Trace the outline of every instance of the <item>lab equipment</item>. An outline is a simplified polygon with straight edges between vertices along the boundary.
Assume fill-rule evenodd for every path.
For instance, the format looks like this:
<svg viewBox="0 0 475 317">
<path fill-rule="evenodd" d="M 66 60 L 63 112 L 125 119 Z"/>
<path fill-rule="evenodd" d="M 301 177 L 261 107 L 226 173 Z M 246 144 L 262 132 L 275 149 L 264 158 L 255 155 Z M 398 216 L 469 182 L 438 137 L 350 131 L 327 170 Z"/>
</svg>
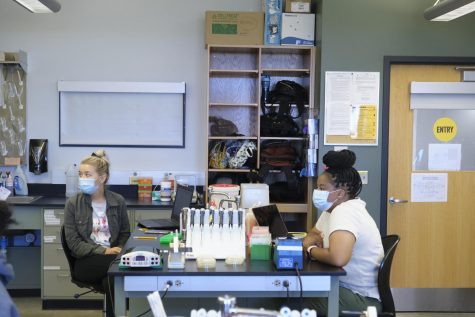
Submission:
<svg viewBox="0 0 475 317">
<path fill-rule="evenodd" d="M 0 256 L 1 256 L 6 259 L 7 254 L 8 238 L 7 236 L 3 235 L 0 238 Z"/>
<path fill-rule="evenodd" d="M 191 259 L 195 259 L 200 256 L 211 256 L 216 259 L 225 259 L 231 256 L 241 256 L 245 258 L 246 251 L 245 246 L 246 237 L 245 232 L 244 218 L 245 214 L 243 209 L 217 209 L 213 208 L 209 209 L 205 209 L 185 208 L 183 212 L 185 216 L 186 224 L 185 228 L 186 238 L 186 247 L 192 250 L 186 253 L 186 258 Z"/>
<path fill-rule="evenodd" d="M 162 260 L 159 251 L 152 247 L 138 246 L 129 252 L 122 255 L 119 265 L 119 269 L 132 268 L 149 268 L 162 269 Z"/>
<path fill-rule="evenodd" d="M 13 179 L 11 175 L 11 172 L 7 171 L 6 173 L 7 177 L 5 181 L 5 185 L 6 189 L 8 189 L 12 194 L 13 197 Z"/>
<path fill-rule="evenodd" d="M 240 208 L 250 208 L 258 206 L 269 205 L 269 184 L 245 183 L 241 183 L 240 188 L 241 197 Z"/>
<path fill-rule="evenodd" d="M 239 185 L 229 184 L 216 184 L 208 186 L 208 202 L 210 207 L 219 208 L 222 200 L 228 201 L 227 207 L 229 208 L 233 207 L 233 203 L 236 208 L 239 208 L 240 202 L 239 192 L 240 188 Z"/>
<path fill-rule="evenodd" d="M 179 250 L 179 244 L 178 233 L 176 230 L 174 238 L 173 239 L 173 249 L 169 252 L 168 263 L 168 268 L 171 269 L 184 269 L 185 265 L 185 253 Z"/>
<path fill-rule="evenodd" d="M 301 239 L 291 238 L 277 238 L 274 253 L 274 264 L 278 270 L 291 269 L 296 269 L 294 268 L 303 269 L 303 244 Z"/>
</svg>

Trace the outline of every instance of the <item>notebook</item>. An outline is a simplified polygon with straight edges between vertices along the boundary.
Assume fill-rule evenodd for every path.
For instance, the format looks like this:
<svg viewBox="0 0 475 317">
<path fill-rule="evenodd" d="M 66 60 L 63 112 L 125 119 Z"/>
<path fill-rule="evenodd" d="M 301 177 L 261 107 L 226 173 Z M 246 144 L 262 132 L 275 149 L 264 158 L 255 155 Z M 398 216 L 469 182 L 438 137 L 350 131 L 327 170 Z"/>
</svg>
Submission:
<svg viewBox="0 0 475 317">
<path fill-rule="evenodd" d="M 276 204 L 269 205 L 252 208 L 252 210 L 259 225 L 262 226 L 268 226 L 273 240 L 278 237 L 287 237 L 288 231 L 285 223 L 278 209 Z"/>
<path fill-rule="evenodd" d="M 142 220 L 138 223 L 139 227 L 150 229 L 154 229 L 171 230 L 179 229 L 180 225 L 180 215 L 182 208 L 188 207 L 190 206 L 193 194 L 193 187 L 184 186 L 178 185 L 177 189 L 174 203 L 170 219 L 152 219 Z"/>
</svg>

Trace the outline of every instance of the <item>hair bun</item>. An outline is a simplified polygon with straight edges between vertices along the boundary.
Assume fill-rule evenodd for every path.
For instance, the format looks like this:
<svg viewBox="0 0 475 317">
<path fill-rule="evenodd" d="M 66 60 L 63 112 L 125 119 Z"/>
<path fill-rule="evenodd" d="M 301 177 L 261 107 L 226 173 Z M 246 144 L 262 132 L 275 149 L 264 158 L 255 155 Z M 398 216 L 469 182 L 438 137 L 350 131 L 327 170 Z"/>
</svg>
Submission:
<svg viewBox="0 0 475 317">
<path fill-rule="evenodd" d="M 356 156 L 354 152 L 346 149 L 339 151 L 330 151 L 326 153 L 323 157 L 323 163 L 330 169 L 345 169 L 350 168 L 354 165 L 356 160 Z"/>
<path fill-rule="evenodd" d="M 102 159 L 106 160 L 108 163 L 108 161 L 105 150 L 101 149 L 100 149 L 93 152 L 93 156 L 95 156 Z"/>
</svg>

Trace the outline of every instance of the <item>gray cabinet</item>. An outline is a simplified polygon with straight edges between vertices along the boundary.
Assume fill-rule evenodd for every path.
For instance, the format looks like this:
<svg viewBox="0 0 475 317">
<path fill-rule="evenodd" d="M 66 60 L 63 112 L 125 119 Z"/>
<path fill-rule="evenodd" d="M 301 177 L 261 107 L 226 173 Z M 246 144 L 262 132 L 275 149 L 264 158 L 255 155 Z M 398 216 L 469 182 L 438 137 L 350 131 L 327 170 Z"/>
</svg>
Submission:
<svg viewBox="0 0 475 317">
<path fill-rule="evenodd" d="M 42 285 L 41 290 L 43 299 L 74 299 L 74 294 L 81 293 L 88 289 L 80 288 L 71 282 L 71 276 L 69 266 L 61 244 L 60 230 L 64 220 L 64 209 L 43 208 L 43 219 L 42 242 L 41 263 Z M 81 296 L 81 299 L 102 299 L 102 294 L 91 293 Z"/>
</svg>

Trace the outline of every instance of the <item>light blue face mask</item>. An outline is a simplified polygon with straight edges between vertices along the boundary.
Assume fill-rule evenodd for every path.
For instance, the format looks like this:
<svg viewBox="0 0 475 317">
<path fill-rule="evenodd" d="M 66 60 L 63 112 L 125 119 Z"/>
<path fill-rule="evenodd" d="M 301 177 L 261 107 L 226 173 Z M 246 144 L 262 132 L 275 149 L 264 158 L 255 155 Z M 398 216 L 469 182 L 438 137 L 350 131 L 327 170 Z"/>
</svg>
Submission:
<svg viewBox="0 0 475 317">
<path fill-rule="evenodd" d="M 79 178 L 79 190 L 85 194 L 91 195 L 95 193 L 97 191 L 98 187 L 96 184 L 96 180 L 92 178 Z"/>
<path fill-rule="evenodd" d="M 330 202 L 327 200 L 330 193 L 330 192 L 322 190 L 316 189 L 313 192 L 313 198 L 312 196 L 314 206 L 321 211 L 325 211 L 331 208 L 334 202 Z"/>
</svg>

